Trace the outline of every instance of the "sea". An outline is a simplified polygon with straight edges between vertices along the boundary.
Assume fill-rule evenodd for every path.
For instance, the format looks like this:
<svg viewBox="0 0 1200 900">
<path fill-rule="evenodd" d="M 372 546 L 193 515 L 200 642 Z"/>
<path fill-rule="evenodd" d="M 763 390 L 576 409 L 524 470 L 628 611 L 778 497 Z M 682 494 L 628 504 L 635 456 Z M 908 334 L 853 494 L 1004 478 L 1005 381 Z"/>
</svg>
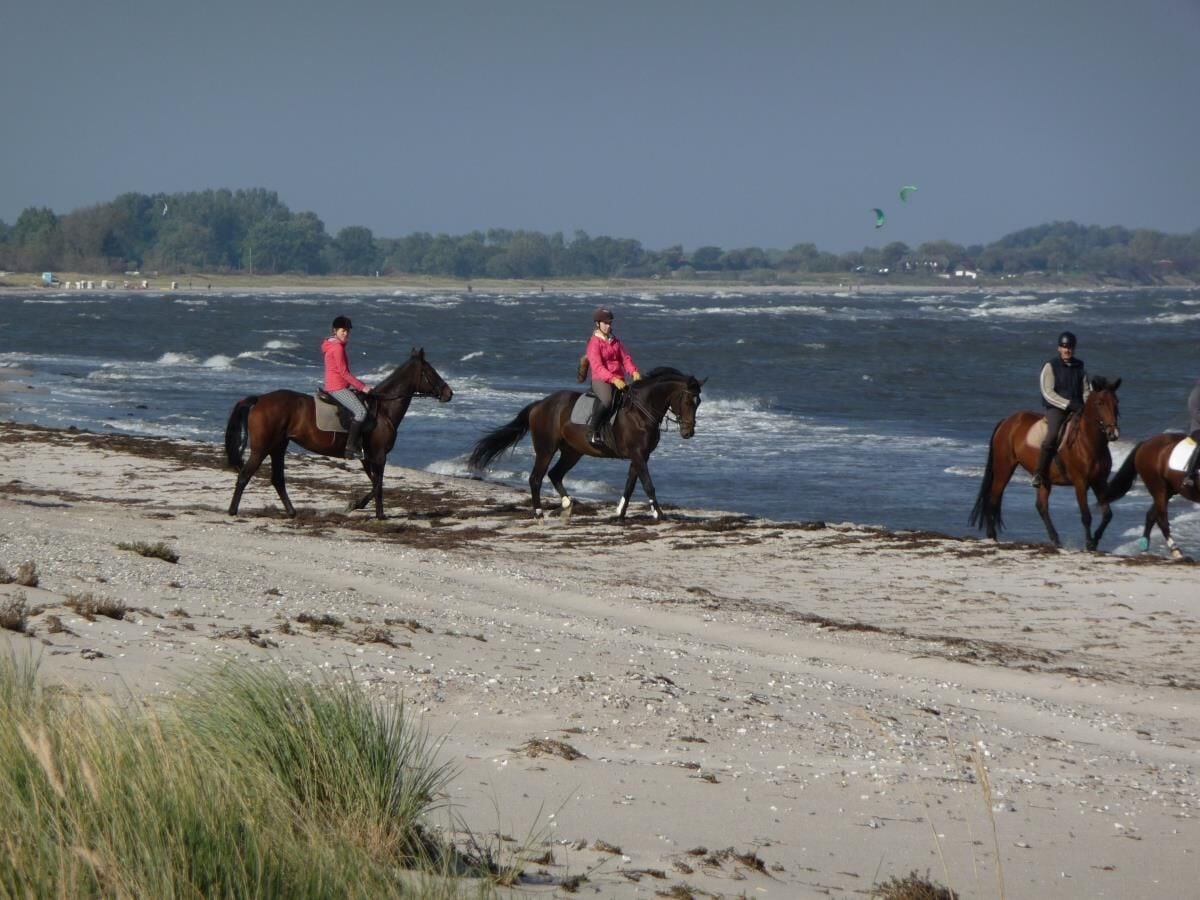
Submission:
<svg viewBox="0 0 1200 900">
<path fill-rule="evenodd" d="M 1187 428 L 1186 397 L 1200 373 L 1200 289 L 1177 288 L 1034 291 L 976 289 L 907 291 L 801 290 L 573 292 L 525 286 L 511 291 L 389 291 L 331 294 L 41 290 L 0 296 L 0 365 L 33 390 L 0 391 L 0 419 L 48 426 L 221 443 L 229 412 L 239 398 L 280 388 L 311 391 L 323 377 L 319 346 L 336 314 L 352 317 L 351 369 L 370 384 L 381 379 L 419 347 L 456 392 L 452 403 L 417 398 L 401 427 L 389 464 L 466 477 L 465 457 L 481 434 L 509 421 L 524 405 L 562 388 L 575 388 L 576 365 L 590 333 L 592 308 L 603 304 L 615 312 L 614 328 L 643 372 L 668 365 L 705 379 L 695 438 L 686 441 L 669 428 L 650 462 L 660 501 L 670 506 L 724 511 L 781 520 L 847 522 L 960 536 L 979 534 L 968 525 L 995 423 L 1015 410 L 1040 408 L 1038 377 L 1060 331 L 1073 330 L 1089 374 L 1120 378 L 1121 439 L 1112 447 L 1116 465 L 1143 436 Z M 584 459 L 567 476 L 573 495 L 615 507 L 628 466 L 622 461 Z M 1005 540 L 1045 541 L 1027 475 L 1019 472 L 1004 495 Z M 1140 485 L 1119 503 L 1101 550 L 1133 554 L 1149 500 Z M 1082 548 L 1083 536 L 1073 491 L 1058 488 L 1051 494 L 1051 513 L 1066 546 Z M 1200 507 L 1178 498 L 1171 502 L 1172 529 L 1185 551 L 1200 555 Z M 485 478 L 524 488 L 533 455 L 527 438 L 512 455 L 500 458 Z M 646 509 L 638 487 L 630 514 Z M 1165 551 L 1156 530 L 1150 552 Z M 273 499 L 264 476 L 256 489 Z"/>
</svg>

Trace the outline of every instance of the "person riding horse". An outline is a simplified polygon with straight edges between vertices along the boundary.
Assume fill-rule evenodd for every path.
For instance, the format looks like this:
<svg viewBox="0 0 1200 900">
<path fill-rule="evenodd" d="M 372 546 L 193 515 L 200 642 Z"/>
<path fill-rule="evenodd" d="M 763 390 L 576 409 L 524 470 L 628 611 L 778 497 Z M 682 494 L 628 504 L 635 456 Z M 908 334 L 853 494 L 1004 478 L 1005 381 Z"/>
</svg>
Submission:
<svg viewBox="0 0 1200 900">
<path fill-rule="evenodd" d="M 331 335 L 324 340 L 321 347 L 324 358 L 325 370 L 323 389 L 353 415 L 347 438 L 344 455 L 346 459 L 362 458 L 362 429 L 367 413 L 366 408 L 354 390 L 369 393 L 371 389 L 349 371 L 346 348 L 352 326 L 350 318 L 338 315 L 332 322 Z"/>
<path fill-rule="evenodd" d="M 1041 369 L 1040 384 L 1043 405 L 1046 409 L 1047 431 L 1041 445 L 1036 469 L 1031 482 L 1034 487 L 1040 487 L 1049 481 L 1049 468 L 1056 451 L 1062 428 L 1068 417 L 1081 411 L 1091 390 L 1090 380 L 1085 371 L 1083 360 L 1074 356 L 1077 340 L 1073 333 L 1064 330 L 1059 336 L 1057 342 L 1057 356 L 1047 361 Z"/>
<path fill-rule="evenodd" d="M 1189 395 L 1187 404 L 1190 420 L 1190 436 L 1197 444 L 1185 468 L 1184 482 L 1189 482 L 1193 490 L 1200 491 L 1200 472 L 1198 468 L 1200 464 L 1200 380 L 1197 380 Z"/>
<path fill-rule="evenodd" d="M 589 444 L 599 447 L 603 445 L 600 429 L 610 413 L 615 398 L 614 389 L 625 390 L 627 376 L 634 381 L 640 380 L 641 376 L 634 362 L 619 339 L 612 333 L 613 313 L 605 307 L 597 307 L 593 313 L 594 329 L 587 346 L 586 355 L 592 374 L 591 388 L 599 401 L 595 406 L 587 423 Z"/>
</svg>

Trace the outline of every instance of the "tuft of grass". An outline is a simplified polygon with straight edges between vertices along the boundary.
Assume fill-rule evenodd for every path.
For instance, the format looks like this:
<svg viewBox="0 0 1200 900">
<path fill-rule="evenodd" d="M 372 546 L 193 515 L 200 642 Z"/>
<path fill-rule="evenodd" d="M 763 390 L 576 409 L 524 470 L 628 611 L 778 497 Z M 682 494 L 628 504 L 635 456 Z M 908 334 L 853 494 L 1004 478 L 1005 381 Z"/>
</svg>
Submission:
<svg viewBox="0 0 1200 900">
<path fill-rule="evenodd" d="M 129 610 L 123 602 L 109 599 L 95 597 L 91 592 L 80 594 L 69 594 L 63 604 L 88 621 L 96 621 L 97 617 L 102 616 L 122 621 Z"/>
<path fill-rule="evenodd" d="M 336 630 L 342 628 L 344 624 L 343 620 L 331 614 L 321 614 L 319 615 L 303 612 L 297 615 L 296 619 L 299 623 L 306 624 L 312 632 L 319 631 L 323 629 Z"/>
<path fill-rule="evenodd" d="M 406 719 L 401 705 L 386 707 L 371 701 L 355 686 L 298 684 L 275 668 L 218 670 L 155 706 L 105 704 L 40 688 L 34 663 L 1 656 L 0 662 L 0 814 L 0 896 L 447 897 L 487 894 L 487 873 L 474 869 L 425 826 L 425 817 L 438 808 L 452 770 L 434 761 L 438 746 Z"/>
<path fill-rule="evenodd" d="M 16 575 L 9 573 L 4 567 L 0 565 L 0 583 L 6 584 L 14 582 L 24 587 L 36 587 L 39 583 L 39 578 L 36 563 L 32 561 L 27 561 L 18 565 Z"/>
<path fill-rule="evenodd" d="M 958 894 L 952 890 L 929 880 L 928 875 L 922 877 L 915 870 L 901 880 L 893 876 L 887 881 L 872 888 L 870 896 L 882 900 L 958 900 Z"/>
<path fill-rule="evenodd" d="M 7 598 L 5 602 L 0 605 L 0 628 L 22 633 L 27 632 L 28 622 L 28 609 L 26 603 L 26 598 L 23 592 L 16 592 Z"/>
<path fill-rule="evenodd" d="M 160 559 L 173 564 L 178 563 L 179 555 L 163 542 L 148 543 L 140 542 L 121 542 L 116 545 L 118 549 L 134 552 L 144 557 Z"/>
</svg>

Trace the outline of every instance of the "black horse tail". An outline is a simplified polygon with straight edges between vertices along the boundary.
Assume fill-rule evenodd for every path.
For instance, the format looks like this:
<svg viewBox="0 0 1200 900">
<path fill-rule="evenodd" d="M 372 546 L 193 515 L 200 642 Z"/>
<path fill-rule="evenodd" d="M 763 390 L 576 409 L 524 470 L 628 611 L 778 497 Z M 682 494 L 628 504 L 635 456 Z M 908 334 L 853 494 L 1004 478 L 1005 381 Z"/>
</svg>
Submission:
<svg viewBox="0 0 1200 900">
<path fill-rule="evenodd" d="M 248 416 L 251 409 L 258 400 L 258 396 L 250 396 L 241 400 L 234 406 L 228 421 L 225 434 L 225 446 L 227 458 L 230 466 L 240 470 L 244 462 L 244 452 L 248 444 Z"/>
<path fill-rule="evenodd" d="M 1143 443 L 1139 443 L 1129 452 L 1120 468 L 1108 483 L 1106 487 L 1106 499 L 1111 503 L 1125 496 L 1131 488 L 1137 477 L 1136 466 L 1136 456 Z"/>
<path fill-rule="evenodd" d="M 480 471 L 499 455 L 514 446 L 525 436 L 529 429 L 529 419 L 532 408 L 541 400 L 528 405 L 519 412 L 512 421 L 486 434 L 476 443 L 468 460 L 468 466 L 475 471 Z"/>
<path fill-rule="evenodd" d="M 989 451 L 979 493 L 969 518 L 969 525 L 1001 531 L 1004 527 L 999 502 L 993 509 L 990 498 L 994 476 L 994 441 L 996 432 L 1000 426 L 998 422 L 989 441 Z"/>
</svg>

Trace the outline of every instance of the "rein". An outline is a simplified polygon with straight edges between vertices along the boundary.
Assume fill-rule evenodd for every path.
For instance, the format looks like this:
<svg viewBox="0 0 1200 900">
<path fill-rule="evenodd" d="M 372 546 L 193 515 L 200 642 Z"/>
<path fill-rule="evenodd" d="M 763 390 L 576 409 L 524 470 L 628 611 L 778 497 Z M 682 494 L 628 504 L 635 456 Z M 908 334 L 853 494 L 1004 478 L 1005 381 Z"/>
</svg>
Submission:
<svg viewBox="0 0 1200 900">
<path fill-rule="evenodd" d="M 680 419 L 672 413 L 671 403 L 679 394 L 687 392 L 687 386 L 680 388 L 669 396 L 664 411 L 660 414 L 656 414 L 647 403 L 630 390 L 627 394 L 626 404 L 641 413 L 649 420 L 661 426 L 665 422 L 668 427 L 663 430 L 669 430 L 669 424 L 679 425 Z"/>
</svg>

